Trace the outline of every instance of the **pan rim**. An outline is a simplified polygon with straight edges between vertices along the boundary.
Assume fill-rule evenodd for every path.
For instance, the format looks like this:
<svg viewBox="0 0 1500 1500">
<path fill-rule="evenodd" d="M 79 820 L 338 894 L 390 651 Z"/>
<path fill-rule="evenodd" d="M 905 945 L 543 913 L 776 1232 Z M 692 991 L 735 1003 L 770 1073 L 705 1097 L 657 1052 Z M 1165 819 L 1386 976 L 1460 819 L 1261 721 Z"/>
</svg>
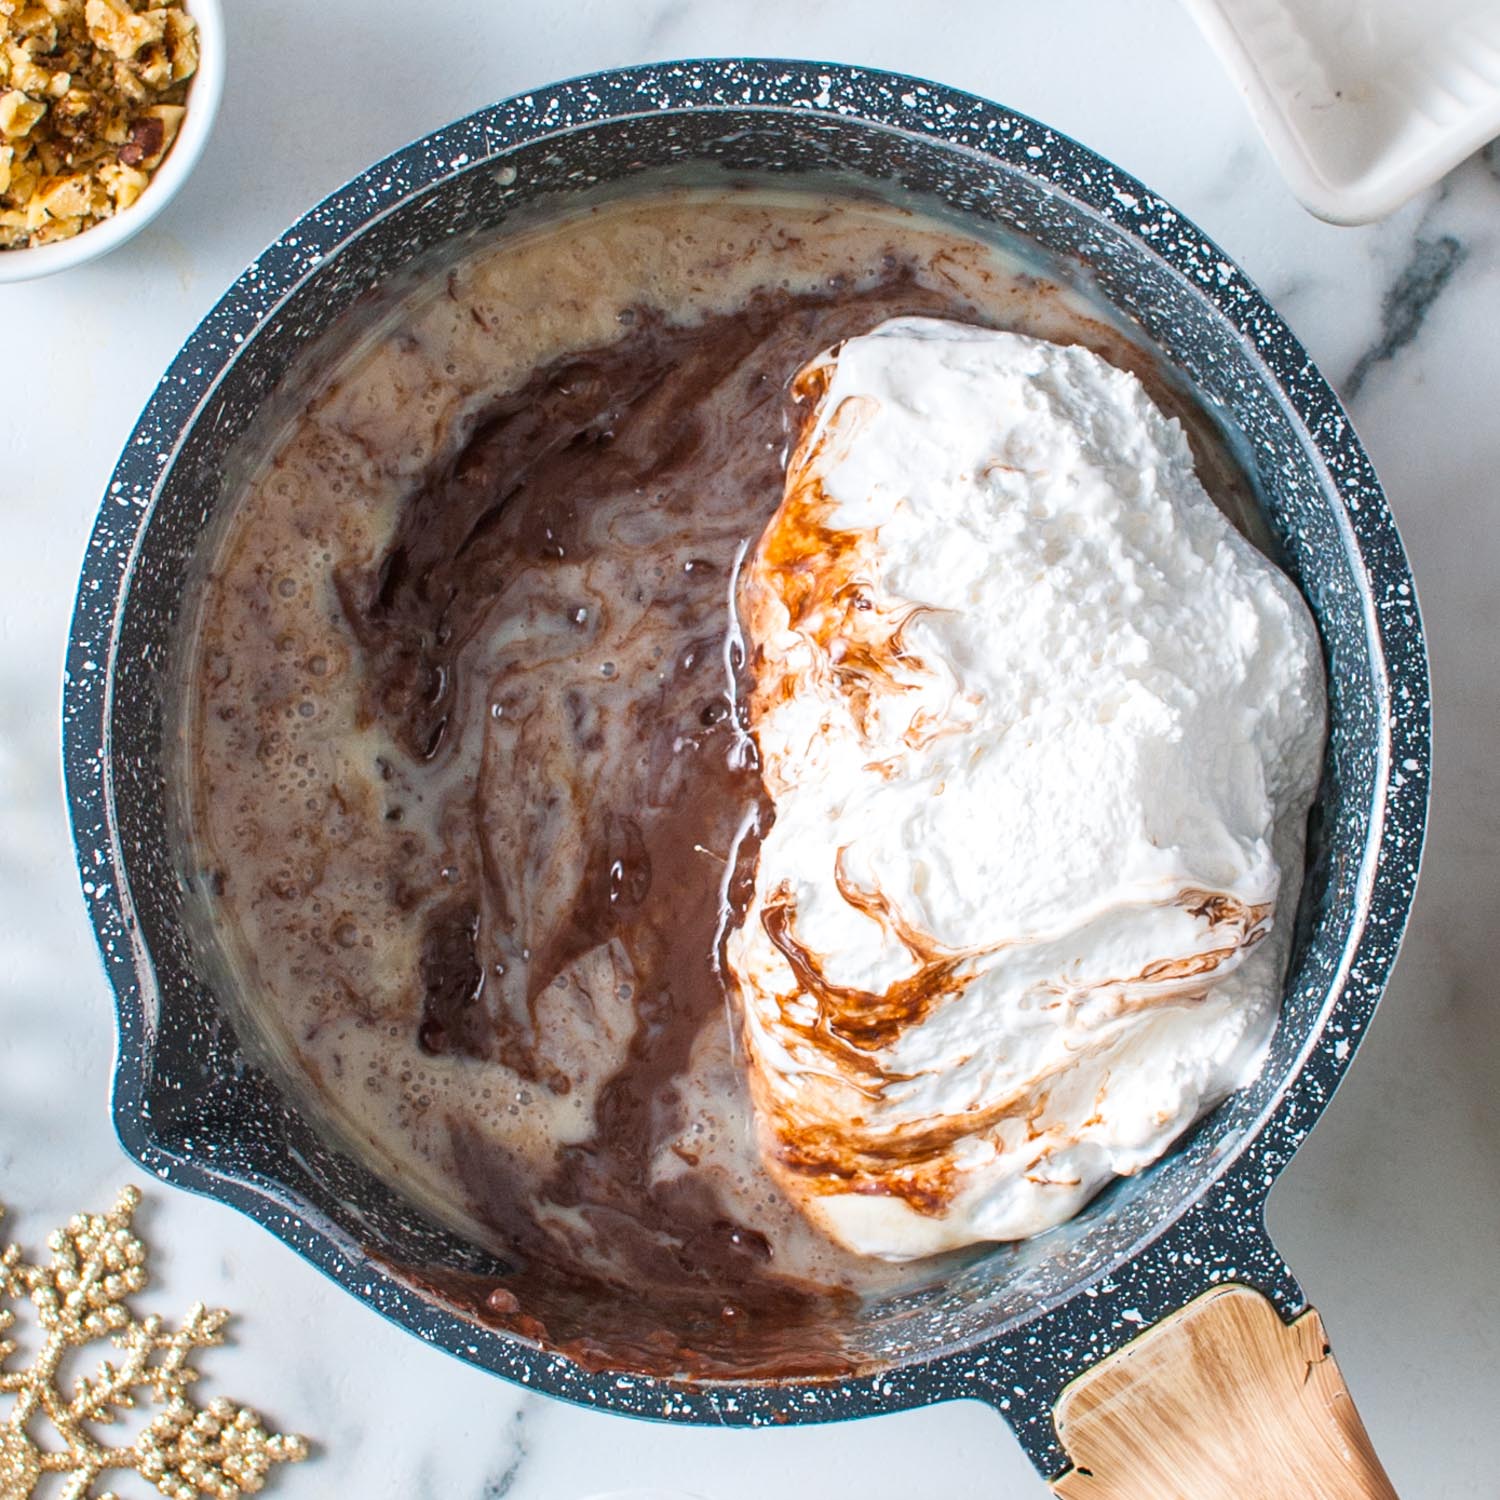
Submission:
<svg viewBox="0 0 1500 1500">
<path fill-rule="evenodd" d="M 639 1375 L 590 1375 L 568 1359 L 445 1313 L 373 1265 L 331 1225 L 292 1212 L 286 1188 L 162 1147 L 145 1112 L 153 1037 L 148 1000 L 152 962 L 136 925 L 115 808 L 111 740 L 115 651 L 130 593 L 134 559 L 172 461 L 203 407 L 261 327 L 341 247 L 401 204 L 525 145 L 636 115 L 709 108 L 777 114 L 834 113 L 852 122 L 977 154 L 1048 184 L 1137 241 L 1206 299 L 1242 338 L 1325 478 L 1362 592 L 1378 708 L 1377 779 L 1350 930 L 1320 1014 L 1294 1065 L 1232 1152 L 1175 1213 L 1157 1222 L 1120 1264 L 1181 1222 L 1233 1177 L 1240 1193 L 1265 1179 L 1254 1210 L 1347 1069 L 1398 950 L 1420 863 L 1430 743 L 1426 656 L 1411 574 L 1378 482 L 1346 414 L 1293 335 L 1231 259 L 1164 200 L 1098 155 L 1041 123 L 970 94 L 899 74 L 818 62 L 730 59 L 652 65 L 593 74 L 507 99 L 436 131 L 378 163 L 312 209 L 256 259 L 190 336 L 145 410 L 111 483 L 90 540 L 70 634 L 64 692 L 64 760 L 69 805 L 86 899 L 117 1002 L 119 1037 L 113 1104 L 116 1128 L 128 1153 L 157 1176 L 237 1206 L 384 1315 L 475 1364 L 568 1399 L 642 1415 L 741 1424 L 818 1421 L 925 1403 L 988 1344 L 1078 1298 L 1077 1290 L 957 1348 L 928 1350 L 875 1375 L 844 1381 L 683 1382 Z M 1089 187 L 1055 181 L 1054 156 L 1082 169 Z M 176 445 L 143 457 L 139 438 L 167 429 Z M 987 147 L 960 138 L 976 119 L 987 124 Z M 1338 1047 L 1326 1035 L 1335 1010 L 1346 1024 Z M 1405 585 L 1409 609 L 1382 609 Z M 402 186 L 401 166 L 412 167 L 417 186 Z M 152 472 L 147 483 L 133 471 L 143 461 Z"/>
</svg>

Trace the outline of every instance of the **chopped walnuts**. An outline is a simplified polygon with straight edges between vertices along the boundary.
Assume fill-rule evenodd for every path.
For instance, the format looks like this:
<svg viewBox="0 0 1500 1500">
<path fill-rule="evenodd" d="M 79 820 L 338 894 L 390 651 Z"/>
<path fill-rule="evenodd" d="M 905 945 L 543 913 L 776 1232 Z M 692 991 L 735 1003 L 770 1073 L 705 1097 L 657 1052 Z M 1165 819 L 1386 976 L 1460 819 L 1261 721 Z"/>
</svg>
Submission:
<svg viewBox="0 0 1500 1500">
<path fill-rule="evenodd" d="M 172 145 L 182 121 L 189 82 L 198 65 L 198 30 L 179 0 L 0 0 L 0 251 L 66 239 L 135 202 Z"/>
</svg>

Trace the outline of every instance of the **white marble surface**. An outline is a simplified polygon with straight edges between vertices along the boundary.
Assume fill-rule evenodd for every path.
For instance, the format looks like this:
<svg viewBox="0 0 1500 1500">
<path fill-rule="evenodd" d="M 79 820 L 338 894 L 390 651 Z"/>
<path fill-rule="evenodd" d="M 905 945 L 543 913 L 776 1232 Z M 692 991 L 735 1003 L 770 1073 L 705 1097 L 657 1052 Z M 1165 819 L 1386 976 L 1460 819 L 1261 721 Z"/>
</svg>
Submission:
<svg viewBox="0 0 1500 1500">
<path fill-rule="evenodd" d="M 1403 1497 L 1487 1497 L 1500 1490 L 1490 1439 L 1500 1395 L 1500 1008 L 1492 975 L 1500 960 L 1500 526 L 1500 157 L 1476 159 L 1381 226 L 1338 231 L 1308 218 L 1278 179 L 1234 92 L 1174 0 L 940 0 L 919 8 L 883 0 L 430 0 L 239 0 L 228 7 L 232 56 L 223 116 L 195 177 L 156 225 L 104 263 L 0 294 L 0 990 L 0 1191 L 12 1233 L 31 1246 L 71 1210 L 107 1204 L 132 1171 L 113 1139 L 105 1103 L 112 1052 L 111 1006 L 74 882 L 56 752 L 60 666 L 77 565 L 103 484 L 135 417 L 177 345 L 249 258 L 314 200 L 390 149 L 488 101 L 566 74 L 672 56 L 751 53 L 829 57 L 914 71 L 989 95 L 1070 132 L 1145 179 L 1215 235 L 1262 285 L 1348 400 L 1386 484 L 1415 563 L 1431 639 L 1439 726 L 1435 805 L 1422 894 L 1396 978 L 1350 1080 L 1272 1197 L 1270 1227 L 1327 1322 L 1356 1398 Z M 316 1460 L 280 1475 L 272 1492 L 296 1500 L 335 1495 L 414 1500 L 575 1500 L 592 1492 L 658 1486 L 713 1500 L 780 1494 L 824 1500 L 963 1500 L 1044 1493 L 996 1414 L 967 1403 L 834 1428 L 749 1433 L 665 1428 L 573 1409 L 517 1391 L 417 1343 L 338 1290 L 264 1232 L 223 1207 L 155 1186 L 142 1221 L 156 1249 L 157 1286 L 143 1305 L 171 1314 L 198 1296 L 236 1309 L 235 1344 L 206 1358 L 209 1384 L 316 1438 Z"/>
</svg>

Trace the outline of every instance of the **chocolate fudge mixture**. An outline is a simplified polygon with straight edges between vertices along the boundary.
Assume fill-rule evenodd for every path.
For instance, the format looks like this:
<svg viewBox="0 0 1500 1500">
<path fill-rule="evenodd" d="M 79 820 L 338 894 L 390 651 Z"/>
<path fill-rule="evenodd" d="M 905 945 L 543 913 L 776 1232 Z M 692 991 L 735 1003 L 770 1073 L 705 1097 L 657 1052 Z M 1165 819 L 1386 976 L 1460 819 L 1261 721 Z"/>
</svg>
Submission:
<svg viewBox="0 0 1500 1500">
<path fill-rule="evenodd" d="M 738 564 L 779 502 L 787 444 L 796 426 L 789 379 L 813 353 L 898 314 L 956 317 L 1085 344 L 1139 373 L 1194 434 L 1206 483 L 1226 505 L 1245 501 L 1204 420 L 1158 380 L 1145 357 L 1063 290 L 949 228 L 875 204 L 760 192 L 713 194 L 676 189 L 592 210 L 506 238 L 424 284 L 321 379 L 293 421 L 267 444 L 211 562 L 189 655 L 184 856 L 194 885 L 212 891 L 212 926 L 245 1004 L 288 1078 L 313 1097 L 332 1130 L 406 1194 L 516 1269 L 493 1280 L 416 1266 L 404 1270 L 476 1313 L 603 1367 L 729 1375 L 841 1373 L 861 1363 L 839 1334 L 854 1300 L 919 1286 L 944 1268 L 866 1264 L 823 1242 L 782 1199 L 760 1167 L 719 957 L 768 815 L 742 713 L 749 673 L 732 610 Z"/>
</svg>

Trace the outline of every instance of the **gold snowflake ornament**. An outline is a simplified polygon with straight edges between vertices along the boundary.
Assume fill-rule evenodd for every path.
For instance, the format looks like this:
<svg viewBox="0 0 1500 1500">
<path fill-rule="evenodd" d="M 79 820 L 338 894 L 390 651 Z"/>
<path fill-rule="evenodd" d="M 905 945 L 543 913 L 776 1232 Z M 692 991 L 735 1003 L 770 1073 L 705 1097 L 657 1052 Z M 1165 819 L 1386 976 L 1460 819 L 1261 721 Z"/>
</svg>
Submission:
<svg viewBox="0 0 1500 1500">
<path fill-rule="evenodd" d="M 171 1500 L 228 1500 L 260 1491 L 274 1464 L 305 1458 L 308 1445 L 299 1437 L 267 1434 L 255 1413 L 221 1398 L 200 1409 L 187 1392 L 199 1373 L 189 1362 L 193 1351 L 221 1344 L 228 1313 L 194 1304 L 179 1328 L 170 1331 L 158 1317 L 136 1318 L 125 1300 L 147 1286 L 146 1250 L 130 1226 L 141 1195 L 127 1186 L 108 1215 L 79 1215 L 49 1239 L 50 1265 L 28 1264 L 14 1244 L 0 1250 L 0 1393 L 14 1397 L 11 1410 L 0 1419 L 0 1500 L 27 1500 L 49 1474 L 64 1477 L 58 1500 L 119 1500 L 93 1486 L 106 1471 L 135 1471 Z M 41 1344 L 27 1369 L 8 1369 L 18 1345 L 4 1335 L 15 1322 L 14 1305 L 27 1298 L 33 1305 Z M 68 1394 L 61 1389 L 60 1368 L 78 1350 L 108 1340 L 118 1352 L 117 1362 L 102 1360 L 93 1374 L 76 1377 Z M 112 1445 L 97 1435 L 139 1404 L 157 1409 L 151 1420 L 128 1444 Z"/>
</svg>

